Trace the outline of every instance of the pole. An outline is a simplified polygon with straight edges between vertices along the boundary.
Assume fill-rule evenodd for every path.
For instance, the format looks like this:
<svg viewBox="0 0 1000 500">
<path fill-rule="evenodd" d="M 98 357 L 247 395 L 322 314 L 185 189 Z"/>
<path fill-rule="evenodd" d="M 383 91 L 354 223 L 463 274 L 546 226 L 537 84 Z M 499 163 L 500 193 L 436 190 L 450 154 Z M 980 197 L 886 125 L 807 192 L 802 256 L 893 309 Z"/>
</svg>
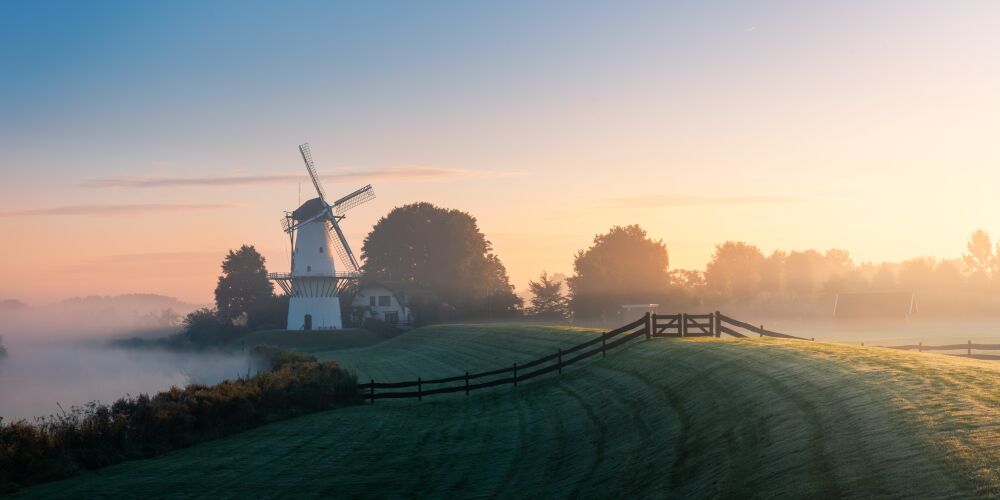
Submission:
<svg viewBox="0 0 1000 500">
<path fill-rule="evenodd" d="M 686 336 L 687 326 L 687 315 L 686 313 L 682 313 L 681 318 L 681 326 L 680 331 L 681 337 L 685 337 Z"/>
<path fill-rule="evenodd" d="M 646 323 L 646 334 L 645 336 L 647 340 L 651 338 L 652 327 L 652 323 L 655 323 L 655 313 L 651 313 L 647 312 Z"/>
</svg>

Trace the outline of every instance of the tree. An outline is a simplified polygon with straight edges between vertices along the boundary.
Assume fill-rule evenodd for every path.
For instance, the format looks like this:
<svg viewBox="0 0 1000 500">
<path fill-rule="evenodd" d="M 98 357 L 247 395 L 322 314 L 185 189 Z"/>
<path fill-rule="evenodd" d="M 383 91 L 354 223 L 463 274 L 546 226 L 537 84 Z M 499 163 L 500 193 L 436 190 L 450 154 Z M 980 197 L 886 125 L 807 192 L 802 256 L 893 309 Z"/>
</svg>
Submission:
<svg viewBox="0 0 1000 500">
<path fill-rule="evenodd" d="M 256 312 L 274 299 L 273 286 L 268 277 L 264 259 L 253 246 L 243 245 L 238 250 L 229 252 L 222 264 L 222 274 L 219 278 L 215 293 L 217 315 L 224 321 L 233 321 L 245 314 L 248 318 L 250 324 L 254 324 Z"/>
<path fill-rule="evenodd" d="M 532 294 L 531 305 L 528 313 L 538 319 L 556 321 L 562 321 L 568 319 L 569 313 L 567 298 L 562 294 L 562 281 L 555 279 L 546 272 L 542 272 L 538 281 L 529 281 L 529 288 Z"/>
<path fill-rule="evenodd" d="M 608 233 L 595 235 L 592 246 L 577 253 L 574 262 L 575 275 L 567 279 L 571 295 L 570 306 L 575 318 L 608 318 L 619 310 L 622 304 L 639 302 L 646 303 L 658 300 L 664 296 L 670 285 L 668 270 L 669 259 L 667 249 L 662 240 L 654 240 L 648 237 L 646 231 L 637 225 L 613 226 Z"/>
<path fill-rule="evenodd" d="M 760 250 L 755 246 L 740 242 L 728 241 L 720 245 L 716 245 L 716 249 L 711 260 L 706 267 L 705 276 L 708 287 L 712 290 L 726 297 L 735 298 L 747 298 L 758 291 L 761 279 L 761 269 L 764 262 L 764 257 Z"/>
<path fill-rule="evenodd" d="M 396 208 L 379 220 L 365 239 L 362 248 L 364 280 L 368 283 L 382 283 L 412 294 L 416 300 L 411 302 L 420 322 L 427 322 L 435 315 L 467 317 L 486 316 L 502 316 L 517 313 L 522 301 L 514 292 L 505 268 L 480 230 L 474 217 L 467 213 L 420 202 Z"/>
<path fill-rule="evenodd" d="M 997 261 L 989 235 L 980 228 L 971 234 L 967 243 L 967 253 L 963 254 L 964 263 L 975 273 L 980 273 L 985 275 L 989 275 Z"/>
</svg>

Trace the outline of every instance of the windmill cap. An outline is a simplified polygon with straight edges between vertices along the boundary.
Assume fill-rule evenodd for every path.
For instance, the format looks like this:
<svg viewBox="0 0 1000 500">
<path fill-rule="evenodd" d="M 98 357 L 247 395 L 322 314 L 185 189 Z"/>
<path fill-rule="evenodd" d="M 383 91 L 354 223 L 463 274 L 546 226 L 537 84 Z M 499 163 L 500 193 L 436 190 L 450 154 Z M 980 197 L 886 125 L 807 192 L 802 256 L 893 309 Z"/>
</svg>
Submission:
<svg viewBox="0 0 1000 500">
<path fill-rule="evenodd" d="M 326 208 L 322 201 L 318 197 L 306 201 L 292 213 L 292 216 L 295 221 L 305 221 L 315 216 L 325 210 Z"/>
</svg>

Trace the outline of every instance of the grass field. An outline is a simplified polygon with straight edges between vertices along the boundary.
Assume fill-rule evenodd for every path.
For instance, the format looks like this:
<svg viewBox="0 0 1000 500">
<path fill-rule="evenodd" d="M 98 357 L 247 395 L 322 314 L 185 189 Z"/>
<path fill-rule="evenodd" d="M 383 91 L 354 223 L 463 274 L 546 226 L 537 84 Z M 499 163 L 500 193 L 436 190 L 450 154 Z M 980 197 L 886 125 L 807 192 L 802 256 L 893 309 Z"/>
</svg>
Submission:
<svg viewBox="0 0 1000 500">
<path fill-rule="evenodd" d="M 343 329 L 334 331 L 330 330 L 299 331 L 279 330 L 267 330 L 252 332 L 232 343 L 232 347 L 238 348 L 244 345 L 248 349 L 260 344 L 266 344 L 283 348 L 290 348 L 309 353 L 370 346 L 388 339 L 380 334 L 363 329 Z"/>
<path fill-rule="evenodd" d="M 996 363 L 942 356 L 810 342 L 770 340 L 658 339 L 636 343 L 568 368 L 562 375 L 547 375 L 514 387 L 501 387 L 466 396 L 460 393 L 415 400 L 384 401 L 297 418 L 153 459 L 122 464 L 82 476 L 25 490 L 23 496 L 45 496 L 402 497 L 756 497 L 825 498 L 842 496 L 963 498 L 1000 495 L 1000 368 Z M 360 378 L 387 381 L 458 374 L 526 361 L 592 337 L 593 332 L 543 326 L 457 325 L 419 329 L 371 347 L 320 353 L 357 370 Z"/>
</svg>

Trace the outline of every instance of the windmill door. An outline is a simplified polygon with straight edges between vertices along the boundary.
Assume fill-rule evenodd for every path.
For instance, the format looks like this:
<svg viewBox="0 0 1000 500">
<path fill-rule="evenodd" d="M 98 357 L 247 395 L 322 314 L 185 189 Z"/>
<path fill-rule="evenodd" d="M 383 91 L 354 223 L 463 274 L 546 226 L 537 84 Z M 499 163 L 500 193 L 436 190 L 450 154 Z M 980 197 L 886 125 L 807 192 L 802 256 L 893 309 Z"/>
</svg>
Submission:
<svg viewBox="0 0 1000 500">
<path fill-rule="evenodd" d="M 304 324 L 303 329 L 307 331 L 312 330 L 312 315 L 307 313 L 304 317 Z"/>
</svg>

